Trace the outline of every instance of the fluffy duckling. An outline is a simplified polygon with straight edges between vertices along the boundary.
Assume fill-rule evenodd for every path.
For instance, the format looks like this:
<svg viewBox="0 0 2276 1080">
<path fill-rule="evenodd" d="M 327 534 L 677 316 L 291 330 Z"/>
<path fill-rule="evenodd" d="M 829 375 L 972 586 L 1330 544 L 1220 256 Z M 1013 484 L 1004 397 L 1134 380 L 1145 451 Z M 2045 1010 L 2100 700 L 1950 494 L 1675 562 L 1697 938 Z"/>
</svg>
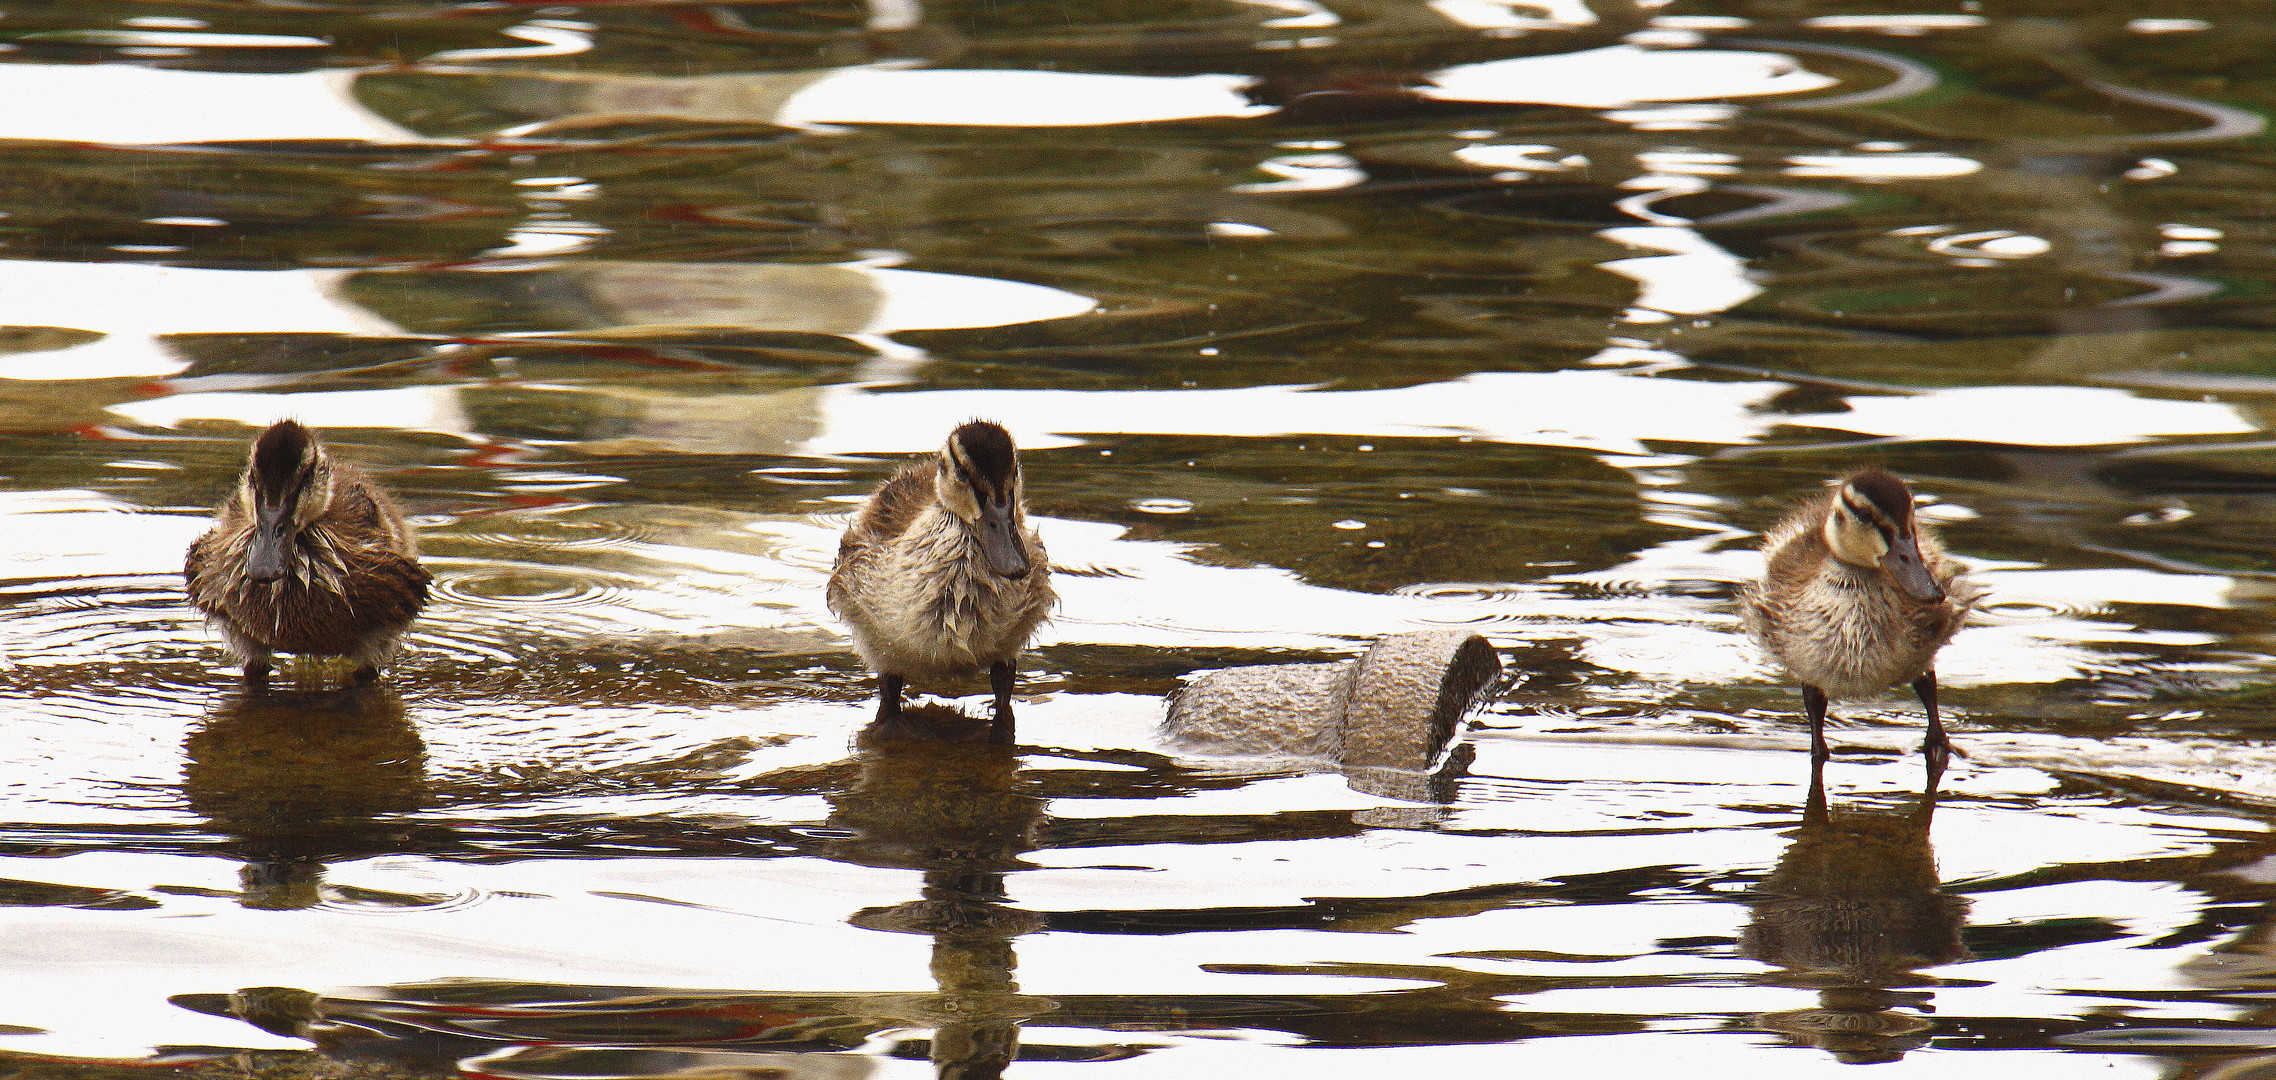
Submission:
<svg viewBox="0 0 2276 1080">
<path fill-rule="evenodd" d="M 905 465 L 870 497 L 842 537 L 827 595 L 829 606 L 851 629 L 857 651 L 880 678 L 879 718 L 897 715 L 905 684 L 935 685 L 988 672 L 999 725 L 1009 725 L 1015 659 L 1055 602 L 1047 556 L 1037 534 L 1026 525 L 1021 468 L 1012 438 L 998 423 L 975 420 L 956 428 L 937 455 Z"/>
<path fill-rule="evenodd" d="M 1757 642 L 1803 684 L 1803 702 L 1811 723 L 1813 765 L 1822 765 L 1828 756 L 1823 729 L 1828 699 L 1866 696 L 1908 682 L 1927 711 L 1927 732 L 1923 747 L 1931 773 L 1941 775 L 1951 747 L 1938 713 L 1934 655 L 1958 630 L 1978 593 L 1961 578 L 1961 567 L 1946 556 L 1932 529 L 1917 520 L 1911 491 L 1901 479 L 1877 467 L 1852 472 L 1769 531 L 1763 546 L 1767 564 L 1762 580 L 1741 595 L 1744 625 Z"/>
<path fill-rule="evenodd" d="M 287 419 L 269 427 L 253 443 L 245 471 L 233 496 L 218 509 L 214 526 L 190 547 L 185 567 L 189 596 L 243 663 L 246 682 L 266 680 L 276 652 L 353 658 L 356 682 L 371 682 L 397 651 L 401 635 L 423 607 L 431 577 L 419 564 L 412 534 L 386 492 L 353 465 L 330 458 L 306 427 Z"/>
</svg>

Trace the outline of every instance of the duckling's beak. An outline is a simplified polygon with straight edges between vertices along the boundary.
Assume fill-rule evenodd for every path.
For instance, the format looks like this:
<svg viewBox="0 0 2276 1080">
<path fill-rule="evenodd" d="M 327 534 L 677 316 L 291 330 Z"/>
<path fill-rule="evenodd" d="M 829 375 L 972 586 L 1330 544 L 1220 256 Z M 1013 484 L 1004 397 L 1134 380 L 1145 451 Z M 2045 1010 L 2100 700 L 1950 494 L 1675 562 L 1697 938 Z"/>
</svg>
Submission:
<svg viewBox="0 0 2276 1080">
<path fill-rule="evenodd" d="M 982 552 L 993 572 L 1008 579 L 1024 578 L 1030 571 L 1031 565 L 1020 543 L 1010 503 L 999 505 L 982 502 L 976 526 Z"/>
<path fill-rule="evenodd" d="M 281 580 L 289 574 L 287 555 L 290 549 L 293 508 L 289 502 L 279 505 L 261 505 L 256 509 L 254 526 L 247 550 L 246 575 L 253 582 L 266 584 Z"/>
<path fill-rule="evenodd" d="M 1944 599 L 1944 591 L 1926 566 L 1919 550 L 1917 537 L 1910 533 L 1892 535 L 1882 564 L 1894 584 L 1909 598 L 1923 602 L 1935 602 Z"/>
</svg>

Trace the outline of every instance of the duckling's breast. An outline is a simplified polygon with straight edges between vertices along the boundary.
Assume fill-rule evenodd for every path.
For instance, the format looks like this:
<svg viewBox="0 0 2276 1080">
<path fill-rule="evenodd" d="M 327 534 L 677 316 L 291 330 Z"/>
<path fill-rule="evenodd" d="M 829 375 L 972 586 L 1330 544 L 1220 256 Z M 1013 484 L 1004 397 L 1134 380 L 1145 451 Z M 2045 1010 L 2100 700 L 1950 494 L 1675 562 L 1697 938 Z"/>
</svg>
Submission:
<svg viewBox="0 0 2276 1080">
<path fill-rule="evenodd" d="M 290 653 L 333 656 L 356 654 L 379 637 L 398 634 L 411 623 L 425 603 L 429 575 L 414 561 L 389 551 L 356 552 L 330 572 L 260 584 L 239 575 L 225 582 L 193 575 L 190 594 L 196 605 L 246 639 L 273 650 Z"/>
<path fill-rule="evenodd" d="M 1936 652 L 1958 624 L 1942 606 L 1913 603 L 1874 583 L 1819 581 L 1804 587 L 1751 600 L 1747 623 L 1757 640 L 1793 677 L 1834 697 L 1866 697 L 1919 678 L 1932 668 Z"/>
<path fill-rule="evenodd" d="M 890 544 L 866 551 L 832 579 L 832 605 L 852 631 L 857 649 L 872 668 L 923 685 L 963 680 L 984 672 L 991 664 L 1015 659 L 1056 600 L 1048 581 L 1048 564 L 1039 542 L 1028 537 L 1033 570 L 1021 579 L 1007 579 L 993 572 L 976 546 L 949 522 L 921 522 Z"/>
</svg>

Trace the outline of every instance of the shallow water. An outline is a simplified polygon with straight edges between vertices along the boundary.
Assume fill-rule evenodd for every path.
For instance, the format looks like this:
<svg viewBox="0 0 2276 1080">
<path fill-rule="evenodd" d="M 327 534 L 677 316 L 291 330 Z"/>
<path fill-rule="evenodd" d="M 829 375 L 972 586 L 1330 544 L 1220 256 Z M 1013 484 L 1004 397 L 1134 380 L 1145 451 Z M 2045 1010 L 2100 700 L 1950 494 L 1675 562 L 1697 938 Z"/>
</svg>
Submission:
<svg viewBox="0 0 2276 1080">
<path fill-rule="evenodd" d="M 472 1075 L 517 1080 L 689 1077 L 1379 1075 L 1396 1070 L 1803 1076 L 1875 1061 L 1933 1076 L 2276 1076 L 2276 719 L 2275 158 L 2268 3 L 1850 5 L 1350 0 L 674 3 L 7 4 L 0 20 L 0 128 L 0 652 L 8 717 L 0 760 L 0 1054 L 26 1075 Z M 821 601 L 838 530 L 866 490 L 975 414 L 1014 431 L 1063 604 L 1023 668 L 1017 748 L 967 742 L 982 686 L 902 733 L 869 729 L 872 686 Z M 1991 595 L 1939 663 L 1962 759 L 1926 802 L 1909 698 L 1839 705 L 1825 807 L 1813 807 L 1796 694 L 1743 643 L 1730 602 L 1762 530 L 1823 478 L 1865 461 L 1902 471 Z M 297 416 L 401 495 L 438 582 L 406 661 L 364 690 L 319 667 L 251 692 L 183 599 L 178 568 L 260 424 Z M 1508 672 L 1454 744 L 1391 781 L 1316 757 L 1200 751 L 1163 733 L 1164 698 L 1196 672 L 1352 657 L 1383 634 L 1448 627 L 1486 635 Z"/>
</svg>

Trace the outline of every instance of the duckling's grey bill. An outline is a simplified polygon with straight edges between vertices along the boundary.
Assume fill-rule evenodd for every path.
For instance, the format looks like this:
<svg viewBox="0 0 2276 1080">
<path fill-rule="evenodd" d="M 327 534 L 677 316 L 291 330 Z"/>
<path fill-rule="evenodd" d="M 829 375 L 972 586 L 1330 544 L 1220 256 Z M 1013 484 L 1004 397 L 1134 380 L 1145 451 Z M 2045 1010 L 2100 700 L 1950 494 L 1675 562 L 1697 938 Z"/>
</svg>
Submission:
<svg viewBox="0 0 2276 1080">
<path fill-rule="evenodd" d="M 1892 581 L 1908 598 L 1925 603 L 1939 602 L 1945 598 L 1945 590 L 1937 581 L 1921 555 L 1917 535 L 1910 532 L 1889 537 L 1888 550 L 1882 561 Z"/>
<path fill-rule="evenodd" d="M 1031 571 L 1031 564 L 1021 547 L 1014 518 L 1014 509 L 1009 503 L 991 504 L 982 502 L 976 531 L 982 551 L 991 570 L 1001 577 L 1017 580 L 1025 577 Z"/>
<path fill-rule="evenodd" d="M 256 510 L 254 527 L 247 547 L 246 576 L 254 582 L 271 583 L 284 579 L 289 574 L 287 554 L 292 543 L 291 526 L 295 507 L 290 499 L 284 501 L 259 505 Z"/>
</svg>

